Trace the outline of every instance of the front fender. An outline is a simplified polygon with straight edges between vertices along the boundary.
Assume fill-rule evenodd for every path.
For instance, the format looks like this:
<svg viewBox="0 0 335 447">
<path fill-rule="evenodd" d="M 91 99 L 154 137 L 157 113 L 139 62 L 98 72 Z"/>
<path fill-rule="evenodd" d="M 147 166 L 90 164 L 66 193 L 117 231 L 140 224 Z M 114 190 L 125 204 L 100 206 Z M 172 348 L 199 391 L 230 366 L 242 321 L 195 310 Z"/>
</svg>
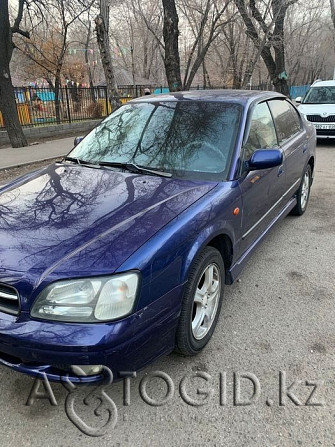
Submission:
<svg viewBox="0 0 335 447">
<path fill-rule="evenodd" d="M 221 234 L 225 234 L 230 238 L 233 247 L 237 247 L 241 231 L 241 213 L 234 215 L 233 210 L 242 207 L 240 192 L 237 184 L 230 182 L 220 184 L 192 205 L 157 233 L 120 266 L 117 271 L 119 272 L 132 269 L 138 269 L 142 271 L 143 285 L 138 303 L 138 308 L 146 306 L 179 285 L 183 285 L 187 280 L 190 267 L 198 254 L 212 239 Z"/>
</svg>

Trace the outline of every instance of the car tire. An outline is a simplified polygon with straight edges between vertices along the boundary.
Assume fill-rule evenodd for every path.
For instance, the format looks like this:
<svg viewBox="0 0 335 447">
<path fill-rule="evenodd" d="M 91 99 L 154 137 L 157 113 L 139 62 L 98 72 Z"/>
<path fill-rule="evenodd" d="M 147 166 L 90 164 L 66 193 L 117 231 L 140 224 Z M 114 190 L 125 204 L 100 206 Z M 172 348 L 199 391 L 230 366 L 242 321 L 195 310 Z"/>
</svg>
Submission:
<svg viewBox="0 0 335 447">
<path fill-rule="evenodd" d="M 222 303 L 225 278 L 225 270 L 223 260 L 218 250 L 212 247 L 206 247 L 195 260 L 190 270 L 188 281 L 185 287 L 180 316 L 176 334 L 176 344 L 175 349 L 178 353 L 189 356 L 195 355 L 202 350 L 211 338 L 218 320 Z"/>
<path fill-rule="evenodd" d="M 308 164 L 305 170 L 298 190 L 296 196 L 297 202 L 296 206 L 292 209 L 291 214 L 298 216 L 301 216 L 306 211 L 310 194 L 310 192 L 312 177 L 311 166 Z"/>
</svg>

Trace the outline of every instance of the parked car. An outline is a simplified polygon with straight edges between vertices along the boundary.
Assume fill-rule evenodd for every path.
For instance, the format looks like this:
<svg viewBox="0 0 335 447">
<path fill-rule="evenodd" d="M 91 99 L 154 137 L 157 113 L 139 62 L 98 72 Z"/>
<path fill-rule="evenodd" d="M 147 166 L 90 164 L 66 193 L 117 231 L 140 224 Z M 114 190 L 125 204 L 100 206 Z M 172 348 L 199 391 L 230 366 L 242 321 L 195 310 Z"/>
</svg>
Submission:
<svg viewBox="0 0 335 447">
<path fill-rule="evenodd" d="M 305 116 L 308 121 L 312 122 L 316 130 L 317 138 L 335 138 L 335 80 L 331 80 L 329 81 L 316 81 L 307 92 L 304 98 L 300 97 L 296 98 L 296 102 L 301 104 L 299 107 L 299 111 Z"/>
<path fill-rule="evenodd" d="M 0 190 L 0 363 L 20 372 L 58 382 L 67 373 L 71 381 L 94 382 L 102 378 L 102 364 L 111 368 L 116 378 L 119 371 L 135 371 L 174 349 L 184 355 L 193 355 L 202 350 L 211 338 L 218 321 L 223 298 L 224 285 L 233 283 L 254 250 L 273 226 L 290 212 L 299 216 L 305 212 L 313 179 L 315 159 L 315 131 L 313 125 L 304 120 L 289 100 L 278 93 L 218 90 L 174 93 L 140 98 L 129 102 L 104 120 L 61 161 L 17 179 Z M 80 376 L 74 366 L 81 366 Z"/>
</svg>

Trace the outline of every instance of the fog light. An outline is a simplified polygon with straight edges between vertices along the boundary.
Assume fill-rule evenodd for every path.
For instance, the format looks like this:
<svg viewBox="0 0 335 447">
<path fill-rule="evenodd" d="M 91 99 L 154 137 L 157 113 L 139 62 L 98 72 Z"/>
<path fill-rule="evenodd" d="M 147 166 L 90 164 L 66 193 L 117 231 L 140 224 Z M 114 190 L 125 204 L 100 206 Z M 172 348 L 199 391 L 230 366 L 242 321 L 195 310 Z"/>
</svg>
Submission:
<svg viewBox="0 0 335 447">
<path fill-rule="evenodd" d="M 78 376 L 86 376 L 99 374 L 101 373 L 103 369 L 103 365 L 72 365 L 71 368 L 74 373 Z"/>
</svg>

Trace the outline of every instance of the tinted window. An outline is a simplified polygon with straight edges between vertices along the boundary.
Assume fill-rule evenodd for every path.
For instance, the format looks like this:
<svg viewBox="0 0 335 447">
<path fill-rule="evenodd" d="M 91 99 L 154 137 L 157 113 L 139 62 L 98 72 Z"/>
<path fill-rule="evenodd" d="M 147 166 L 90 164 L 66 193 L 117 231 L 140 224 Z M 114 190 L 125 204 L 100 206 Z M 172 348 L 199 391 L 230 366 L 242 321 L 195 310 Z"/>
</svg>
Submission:
<svg viewBox="0 0 335 447">
<path fill-rule="evenodd" d="M 279 144 L 290 138 L 298 132 L 299 132 L 301 128 L 299 116 L 293 107 L 285 100 L 273 100 L 269 102 L 269 106 L 271 110 L 274 120 L 277 132 Z"/>
<path fill-rule="evenodd" d="M 244 148 L 245 149 L 244 158 L 245 160 L 249 160 L 254 151 L 260 149 L 273 148 L 278 145 L 277 138 L 273 121 L 268 105 L 264 102 L 265 103 L 258 104 L 253 111 L 250 125 L 250 129 L 248 138 Z"/>
<path fill-rule="evenodd" d="M 334 104 L 335 102 L 335 86 L 329 86 L 325 87 L 312 87 L 307 93 L 303 101 L 304 104 Z"/>
<path fill-rule="evenodd" d="M 179 177 L 224 180 L 229 169 L 230 160 L 239 128 L 241 109 L 240 105 L 218 102 L 190 101 L 158 102 L 129 104 L 120 108 L 93 130 L 69 155 L 73 157 L 92 162 L 130 162 L 143 166 L 170 172 Z"/>
</svg>

